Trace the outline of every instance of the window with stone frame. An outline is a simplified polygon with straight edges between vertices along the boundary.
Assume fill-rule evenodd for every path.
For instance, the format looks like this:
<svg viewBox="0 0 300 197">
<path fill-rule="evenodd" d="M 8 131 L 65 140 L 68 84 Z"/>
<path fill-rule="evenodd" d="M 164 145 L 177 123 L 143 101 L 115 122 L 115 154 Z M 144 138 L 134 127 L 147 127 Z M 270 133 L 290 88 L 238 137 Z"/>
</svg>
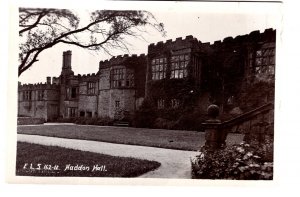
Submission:
<svg viewBox="0 0 300 197">
<path fill-rule="evenodd" d="M 162 57 L 160 58 L 156 58 L 152 59 L 151 64 L 152 80 L 160 80 L 166 78 L 167 59 L 168 58 Z"/>
<path fill-rule="evenodd" d="M 275 73 L 275 47 L 269 47 L 265 48 L 262 48 L 258 50 L 255 51 L 255 55 L 254 64 L 252 64 L 253 60 L 252 59 L 253 55 L 250 55 L 250 64 L 253 65 L 253 69 L 256 75 L 257 74 L 263 74 L 274 75 Z"/>
<path fill-rule="evenodd" d="M 120 101 L 115 101 L 115 108 L 120 108 Z"/>
<path fill-rule="evenodd" d="M 68 108 L 69 113 L 69 117 L 76 117 L 77 115 L 77 108 L 71 107 Z"/>
<path fill-rule="evenodd" d="M 116 88 L 125 86 L 125 68 L 116 68 L 111 70 L 111 88 Z"/>
<path fill-rule="evenodd" d="M 92 112 L 88 111 L 86 113 L 86 117 L 91 118 L 92 116 Z"/>
<path fill-rule="evenodd" d="M 28 100 L 32 100 L 32 91 L 28 91 L 27 94 L 28 92 L 27 99 Z"/>
<path fill-rule="evenodd" d="M 67 90 L 67 99 L 74 99 L 78 98 L 78 87 L 68 87 Z"/>
<path fill-rule="evenodd" d="M 80 111 L 80 117 L 85 117 L 85 111 Z"/>
<path fill-rule="evenodd" d="M 157 108 L 160 109 L 164 109 L 165 107 L 165 100 L 163 99 L 158 99 L 157 102 Z"/>
<path fill-rule="evenodd" d="M 42 100 L 44 99 L 44 90 L 38 90 L 37 93 L 37 100 L 41 101 Z"/>
<path fill-rule="evenodd" d="M 87 94 L 95 94 L 96 88 L 96 83 L 94 82 L 88 82 L 87 85 Z"/>
<path fill-rule="evenodd" d="M 26 101 L 30 101 L 32 97 L 31 94 L 32 96 L 32 91 L 24 91 L 23 94 L 23 100 Z"/>
<path fill-rule="evenodd" d="M 183 78 L 187 77 L 188 73 L 187 70 L 187 66 L 189 62 L 190 58 L 191 57 L 187 54 L 184 54 L 180 55 L 173 55 L 171 58 L 171 74 L 170 78 Z"/>
<path fill-rule="evenodd" d="M 134 79 L 134 72 L 132 70 L 126 69 L 126 81 L 125 86 L 128 87 L 134 87 L 135 86 Z"/>
<path fill-rule="evenodd" d="M 171 99 L 171 108 L 175 108 L 174 109 L 178 108 L 180 104 L 180 100 L 178 99 Z"/>
<path fill-rule="evenodd" d="M 124 68 L 116 68 L 112 69 L 110 74 L 111 76 L 111 88 L 129 87 L 134 87 L 134 73 L 132 70 Z"/>
</svg>

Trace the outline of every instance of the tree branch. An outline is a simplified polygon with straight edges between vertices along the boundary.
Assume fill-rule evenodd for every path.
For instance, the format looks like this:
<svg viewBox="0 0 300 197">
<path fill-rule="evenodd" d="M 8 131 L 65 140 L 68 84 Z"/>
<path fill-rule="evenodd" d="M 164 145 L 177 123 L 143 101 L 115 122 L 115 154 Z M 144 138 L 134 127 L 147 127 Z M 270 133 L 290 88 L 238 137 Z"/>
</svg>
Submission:
<svg viewBox="0 0 300 197">
<path fill-rule="evenodd" d="M 46 11 L 42 12 L 41 12 L 37 19 L 33 24 L 29 25 L 27 25 L 28 27 L 23 29 L 19 31 L 19 34 L 21 34 L 32 29 L 32 28 L 36 27 L 43 17 L 47 15 L 48 12 Z"/>
<path fill-rule="evenodd" d="M 113 49 L 129 50 L 124 36 L 128 36 L 137 37 L 142 36 L 135 31 L 144 33 L 143 29 L 136 28 L 148 25 L 163 33 L 163 29 L 158 29 L 160 24 L 154 24 L 158 21 L 153 22 L 151 19 L 155 19 L 151 13 L 144 11 L 112 11 L 110 10 L 96 11 L 91 14 L 91 22 L 78 29 L 79 20 L 78 17 L 69 10 L 45 9 L 40 9 L 20 8 L 19 22 L 19 26 L 24 28 L 19 31 L 19 36 L 22 36 L 22 33 L 27 32 L 24 42 L 20 44 L 20 49 L 19 58 L 20 62 L 19 67 L 19 76 L 36 62 L 39 54 L 45 50 L 59 43 L 68 44 L 91 50 L 98 50 L 103 49 L 105 53 L 112 55 L 110 50 Z M 88 38 L 87 35 L 90 35 L 90 40 L 87 41 L 83 38 Z M 82 40 L 80 35 L 84 35 Z M 64 23 L 66 19 L 68 23 Z"/>
</svg>

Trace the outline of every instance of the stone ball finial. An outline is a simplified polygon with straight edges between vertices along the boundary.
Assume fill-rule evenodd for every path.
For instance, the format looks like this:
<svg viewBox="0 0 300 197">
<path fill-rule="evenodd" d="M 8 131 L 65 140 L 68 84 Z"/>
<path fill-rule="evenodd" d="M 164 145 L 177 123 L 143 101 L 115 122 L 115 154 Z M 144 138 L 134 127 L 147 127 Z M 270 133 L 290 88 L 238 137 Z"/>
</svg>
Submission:
<svg viewBox="0 0 300 197">
<path fill-rule="evenodd" d="M 218 106 L 214 104 L 210 105 L 207 109 L 208 114 L 211 118 L 216 119 L 219 114 L 220 110 Z"/>
</svg>

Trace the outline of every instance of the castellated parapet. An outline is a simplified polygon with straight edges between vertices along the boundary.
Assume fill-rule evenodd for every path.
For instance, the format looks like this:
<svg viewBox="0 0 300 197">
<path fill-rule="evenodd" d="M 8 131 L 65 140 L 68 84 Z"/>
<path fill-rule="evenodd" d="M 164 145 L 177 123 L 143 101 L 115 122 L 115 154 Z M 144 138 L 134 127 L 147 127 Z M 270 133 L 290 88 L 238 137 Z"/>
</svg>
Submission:
<svg viewBox="0 0 300 197">
<path fill-rule="evenodd" d="M 179 37 L 174 40 L 171 39 L 167 40 L 164 42 L 161 41 L 155 44 L 153 43 L 148 46 L 148 53 L 152 51 L 172 50 L 177 50 L 183 48 L 191 48 L 195 49 L 199 48 L 199 43 L 201 43 L 201 41 L 197 41 L 199 40 L 191 35 L 188 35 L 190 36 L 186 36 L 184 39 L 181 37 Z"/>
<path fill-rule="evenodd" d="M 200 51 L 205 51 L 210 50 L 210 47 L 214 48 L 219 47 L 225 44 L 231 44 L 229 45 L 241 43 L 256 42 L 264 41 L 271 42 L 275 42 L 276 36 L 276 30 L 270 28 L 265 30 L 263 31 L 265 32 L 261 32 L 258 30 L 252 31 L 251 33 L 243 35 L 239 35 L 235 37 L 234 38 L 230 36 L 223 39 L 222 41 L 220 40 L 215 41 L 212 43 L 207 42 L 203 43 L 201 41 L 194 37 L 190 35 L 185 37 L 186 38 L 179 37 L 174 40 L 170 39 L 165 41 L 166 42 L 161 41 L 157 43 L 153 43 L 148 46 L 148 51 L 160 51 L 165 49 L 169 49 L 184 48 L 190 47 L 198 49 Z"/>
<path fill-rule="evenodd" d="M 46 90 L 50 89 L 54 90 L 59 88 L 59 85 L 57 84 L 50 84 L 46 82 L 47 83 L 43 83 L 27 84 L 23 84 L 19 85 L 18 89 L 20 90 L 18 91 L 23 91 L 27 90 L 25 91 L 41 90 Z"/>
<path fill-rule="evenodd" d="M 264 30 L 264 32 L 260 32 L 259 30 L 252 31 L 251 33 L 243 35 L 239 35 L 233 38 L 234 37 L 227 37 L 222 40 L 221 42 L 221 40 L 213 41 L 215 42 L 211 45 L 213 48 L 217 48 L 223 46 L 232 46 L 236 45 L 252 43 L 267 42 L 275 42 L 276 38 L 276 30 L 275 30 L 271 28 Z"/>
<path fill-rule="evenodd" d="M 97 73 L 98 74 L 94 73 L 90 73 L 92 74 L 82 74 L 84 75 L 79 74 L 77 75 L 79 82 L 90 81 L 95 81 L 99 79 L 99 74 Z"/>
<path fill-rule="evenodd" d="M 131 55 L 125 54 L 123 56 L 121 55 L 115 56 L 108 60 L 100 61 L 99 64 L 99 70 L 102 69 L 111 67 L 117 65 L 121 65 L 128 66 L 132 65 L 133 62 L 138 61 L 146 60 L 147 55 L 143 54 L 138 55 L 134 54 Z"/>
</svg>

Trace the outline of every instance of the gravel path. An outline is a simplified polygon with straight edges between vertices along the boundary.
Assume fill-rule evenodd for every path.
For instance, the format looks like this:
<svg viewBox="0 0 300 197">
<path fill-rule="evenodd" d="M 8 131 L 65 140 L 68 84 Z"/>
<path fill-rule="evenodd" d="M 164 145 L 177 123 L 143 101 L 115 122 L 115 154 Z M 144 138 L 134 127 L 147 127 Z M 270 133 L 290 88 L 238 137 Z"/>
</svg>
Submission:
<svg viewBox="0 0 300 197">
<path fill-rule="evenodd" d="M 79 150 L 105 154 L 114 156 L 131 157 L 150 160 L 161 162 L 161 166 L 157 169 L 149 172 L 139 177 L 142 178 L 184 178 L 188 179 L 191 178 L 191 172 L 190 157 L 194 156 L 199 153 L 195 151 L 187 151 L 167 149 L 151 147 L 130 145 L 118 144 L 92 141 L 71 139 L 66 139 L 60 138 L 31 135 L 18 134 L 17 139 L 21 142 L 26 142 L 44 145 L 55 146 L 59 146 Z"/>
</svg>

